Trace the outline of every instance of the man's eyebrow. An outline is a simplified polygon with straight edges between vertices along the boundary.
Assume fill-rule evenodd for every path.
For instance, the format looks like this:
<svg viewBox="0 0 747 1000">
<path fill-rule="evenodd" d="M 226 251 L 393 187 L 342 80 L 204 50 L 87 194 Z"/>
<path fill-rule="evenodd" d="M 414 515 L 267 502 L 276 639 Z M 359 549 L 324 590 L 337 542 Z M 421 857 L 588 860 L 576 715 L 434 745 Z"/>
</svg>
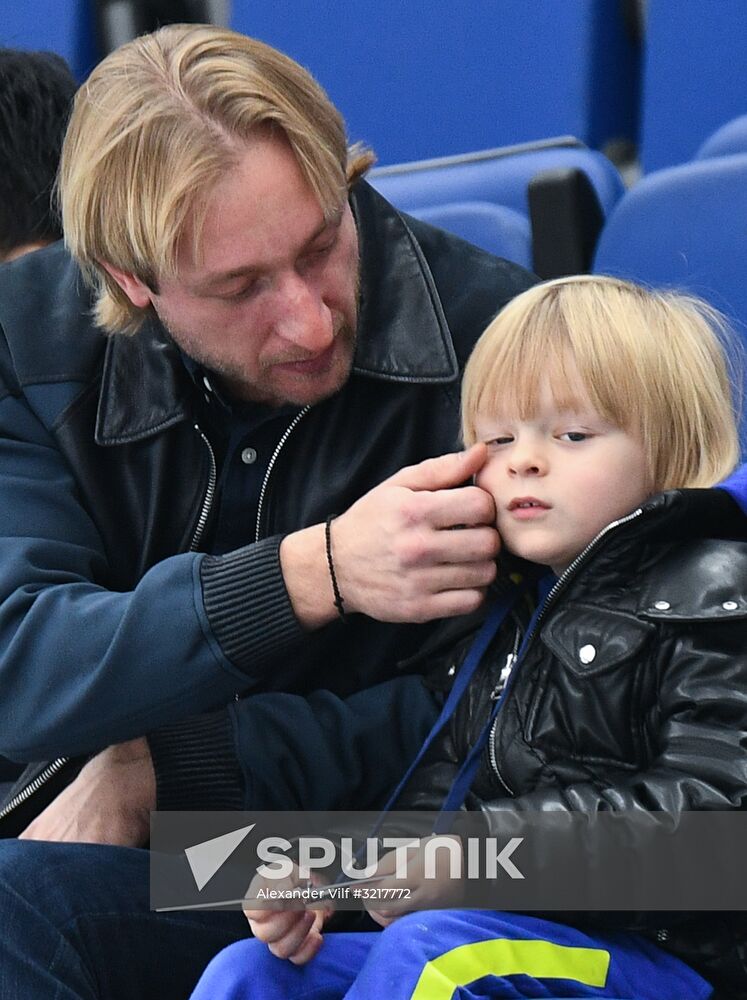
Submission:
<svg viewBox="0 0 747 1000">
<path fill-rule="evenodd" d="M 207 276 L 195 286 L 194 291 L 200 293 L 209 292 L 226 283 L 237 278 L 249 278 L 261 276 L 263 268 L 255 266 L 245 266 L 222 272 L 218 272 Z M 342 208 L 331 217 L 323 220 L 302 244 L 299 252 L 302 253 L 317 241 L 322 235 L 331 230 L 339 228 L 342 218 Z"/>
</svg>

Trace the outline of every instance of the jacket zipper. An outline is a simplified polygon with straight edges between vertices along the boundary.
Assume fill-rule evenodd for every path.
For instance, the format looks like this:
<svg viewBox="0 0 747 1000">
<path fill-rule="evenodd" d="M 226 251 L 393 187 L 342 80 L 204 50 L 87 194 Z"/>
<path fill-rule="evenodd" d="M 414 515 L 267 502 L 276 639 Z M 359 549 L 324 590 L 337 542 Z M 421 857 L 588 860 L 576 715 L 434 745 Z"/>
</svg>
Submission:
<svg viewBox="0 0 747 1000">
<path fill-rule="evenodd" d="M 505 663 L 493 688 L 490 695 L 490 701 L 496 702 L 507 682 L 516 660 L 521 638 L 521 624 L 516 613 L 513 612 L 512 617 L 516 624 L 513 647 L 511 652 L 507 654 Z"/>
<path fill-rule="evenodd" d="M 518 617 L 514 611 L 513 618 L 517 623 L 512 651 L 507 655 L 505 664 L 490 696 L 491 703 L 497 701 L 506 685 L 516 662 L 517 655 L 521 637 L 521 627 Z M 502 776 L 498 763 L 495 744 L 496 718 L 491 727 L 488 742 L 488 750 L 491 766 L 495 775 L 508 794 L 513 795 L 512 791 Z"/>
<path fill-rule="evenodd" d="M 261 488 L 257 509 L 257 515 L 255 533 L 255 542 L 260 542 L 262 513 L 271 474 L 281 451 L 290 436 L 298 424 L 311 408 L 309 404 L 297 413 L 287 428 L 278 442 L 269 462 Z"/>
<path fill-rule="evenodd" d="M 217 467 L 214 451 L 209 440 L 198 424 L 194 423 L 194 428 L 202 439 L 208 451 L 210 463 L 208 483 L 206 489 L 197 523 L 188 551 L 193 552 L 197 550 L 206 525 L 215 494 L 217 479 Z M 70 757 L 59 757 L 46 766 L 33 781 L 26 786 L 0 810 L 0 821 L 21 805 L 37 792 L 69 762 Z"/>
<path fill-rule="evenodd" d="M 190 553 L 196 551 L 198 547 L 206 525 L 215 494 L 217 479 L 217 467 L 214 451 L 209 440 L 196 422 L 194 428 L 202 439 L 209 452 L 210 466 L 208 483 L 197 523 L 189 549 Z"/>
<path fill-rule="evenodd" d="M 48 781 L 61 770 L 64 765 L 71 759 L 67 757 L 61 757 L 56 759 L 49 764 L 26 786 L 4 806 L 0 812 L 0 821 L 21 805 L 34 794 Z"/>
<path fill-rule="evenodd" d="M 534 625 L 534 629 L 524 652 L 525 657 L 532 639 L 539 631 L 539 627 L 546 615 L 548 607 L 556 600 L 558 595 L 583 562 L 597 546 L 600 541 L 617 528 L 634 520 L 643 514 L 642 508 L 637 508 L 631 514 L 612 522 L 604 527 L 569 565 L 560 576 L 548 594 L 544 605 Z M 489 755 L 491 765 L 496 777 L 509 794 L 513 797 L 514 793 L 503 778 L 498 765 L 496 747 L 496 736 L 499 717 L 497 713 L 490 730 L 488 741 Z M 506 666 L 510 668 L 505 680 L 504 690 L 516 666 L 516 658 L 512 657 L 510 665 L 507 660 Z"/>
</svg>

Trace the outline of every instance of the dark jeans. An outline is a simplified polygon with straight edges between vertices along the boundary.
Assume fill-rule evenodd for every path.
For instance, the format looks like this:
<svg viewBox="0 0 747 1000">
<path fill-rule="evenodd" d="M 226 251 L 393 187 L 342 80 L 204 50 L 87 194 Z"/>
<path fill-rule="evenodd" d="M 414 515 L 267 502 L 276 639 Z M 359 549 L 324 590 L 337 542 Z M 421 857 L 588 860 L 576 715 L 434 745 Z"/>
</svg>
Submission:
<svg viewBox="0 0 747 1000">
<path fill-rule="evenodd" d="M 186 1000 L 208 962 L 223 947 L 248 935 L 248 923 L 238 912 L 194 912 L 156 913 L 148 910 L 149 871 L 147 851 L 112 847 L 5 840 L 0 841 L 0 997 L 4 1000 L 140 1000 Z"/>
</svg>

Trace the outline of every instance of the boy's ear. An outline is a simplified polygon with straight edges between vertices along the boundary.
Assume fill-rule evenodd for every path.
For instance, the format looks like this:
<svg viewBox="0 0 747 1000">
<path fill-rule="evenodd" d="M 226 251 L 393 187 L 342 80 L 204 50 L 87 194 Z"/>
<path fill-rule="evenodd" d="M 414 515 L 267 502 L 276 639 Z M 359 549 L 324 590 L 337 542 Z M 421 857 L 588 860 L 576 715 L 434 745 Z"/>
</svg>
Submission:
<svg viewBox="0 0 747 1000">
<path fill-rule="evenodd" d="M 115 267 L 101 260 L 101 265 L 104 269 L 118 285 L 136 308 L 144 309 L 152 303 L 153 293 L 149 287 L 133 274 Z"/>
</svg>

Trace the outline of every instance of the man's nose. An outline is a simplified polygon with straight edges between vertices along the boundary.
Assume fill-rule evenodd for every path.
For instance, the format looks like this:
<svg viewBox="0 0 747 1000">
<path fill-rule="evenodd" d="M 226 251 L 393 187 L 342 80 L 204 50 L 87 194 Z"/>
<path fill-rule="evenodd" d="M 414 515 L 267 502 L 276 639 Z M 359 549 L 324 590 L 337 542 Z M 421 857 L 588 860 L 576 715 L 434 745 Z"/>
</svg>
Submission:
<svg viewBox="0 0 747 1000">
<path fill-rule="evenodd" d="M 334 339 L 334 324 L 331 311 L 317 290 L 301 276 L 294 274 L 285 277 L 278 291 L 277 316 L 274 326 L 276 334 L 281 338 L 303 349 L 311 354 L 319 354 L 328 348 Z"/>
</svg>

